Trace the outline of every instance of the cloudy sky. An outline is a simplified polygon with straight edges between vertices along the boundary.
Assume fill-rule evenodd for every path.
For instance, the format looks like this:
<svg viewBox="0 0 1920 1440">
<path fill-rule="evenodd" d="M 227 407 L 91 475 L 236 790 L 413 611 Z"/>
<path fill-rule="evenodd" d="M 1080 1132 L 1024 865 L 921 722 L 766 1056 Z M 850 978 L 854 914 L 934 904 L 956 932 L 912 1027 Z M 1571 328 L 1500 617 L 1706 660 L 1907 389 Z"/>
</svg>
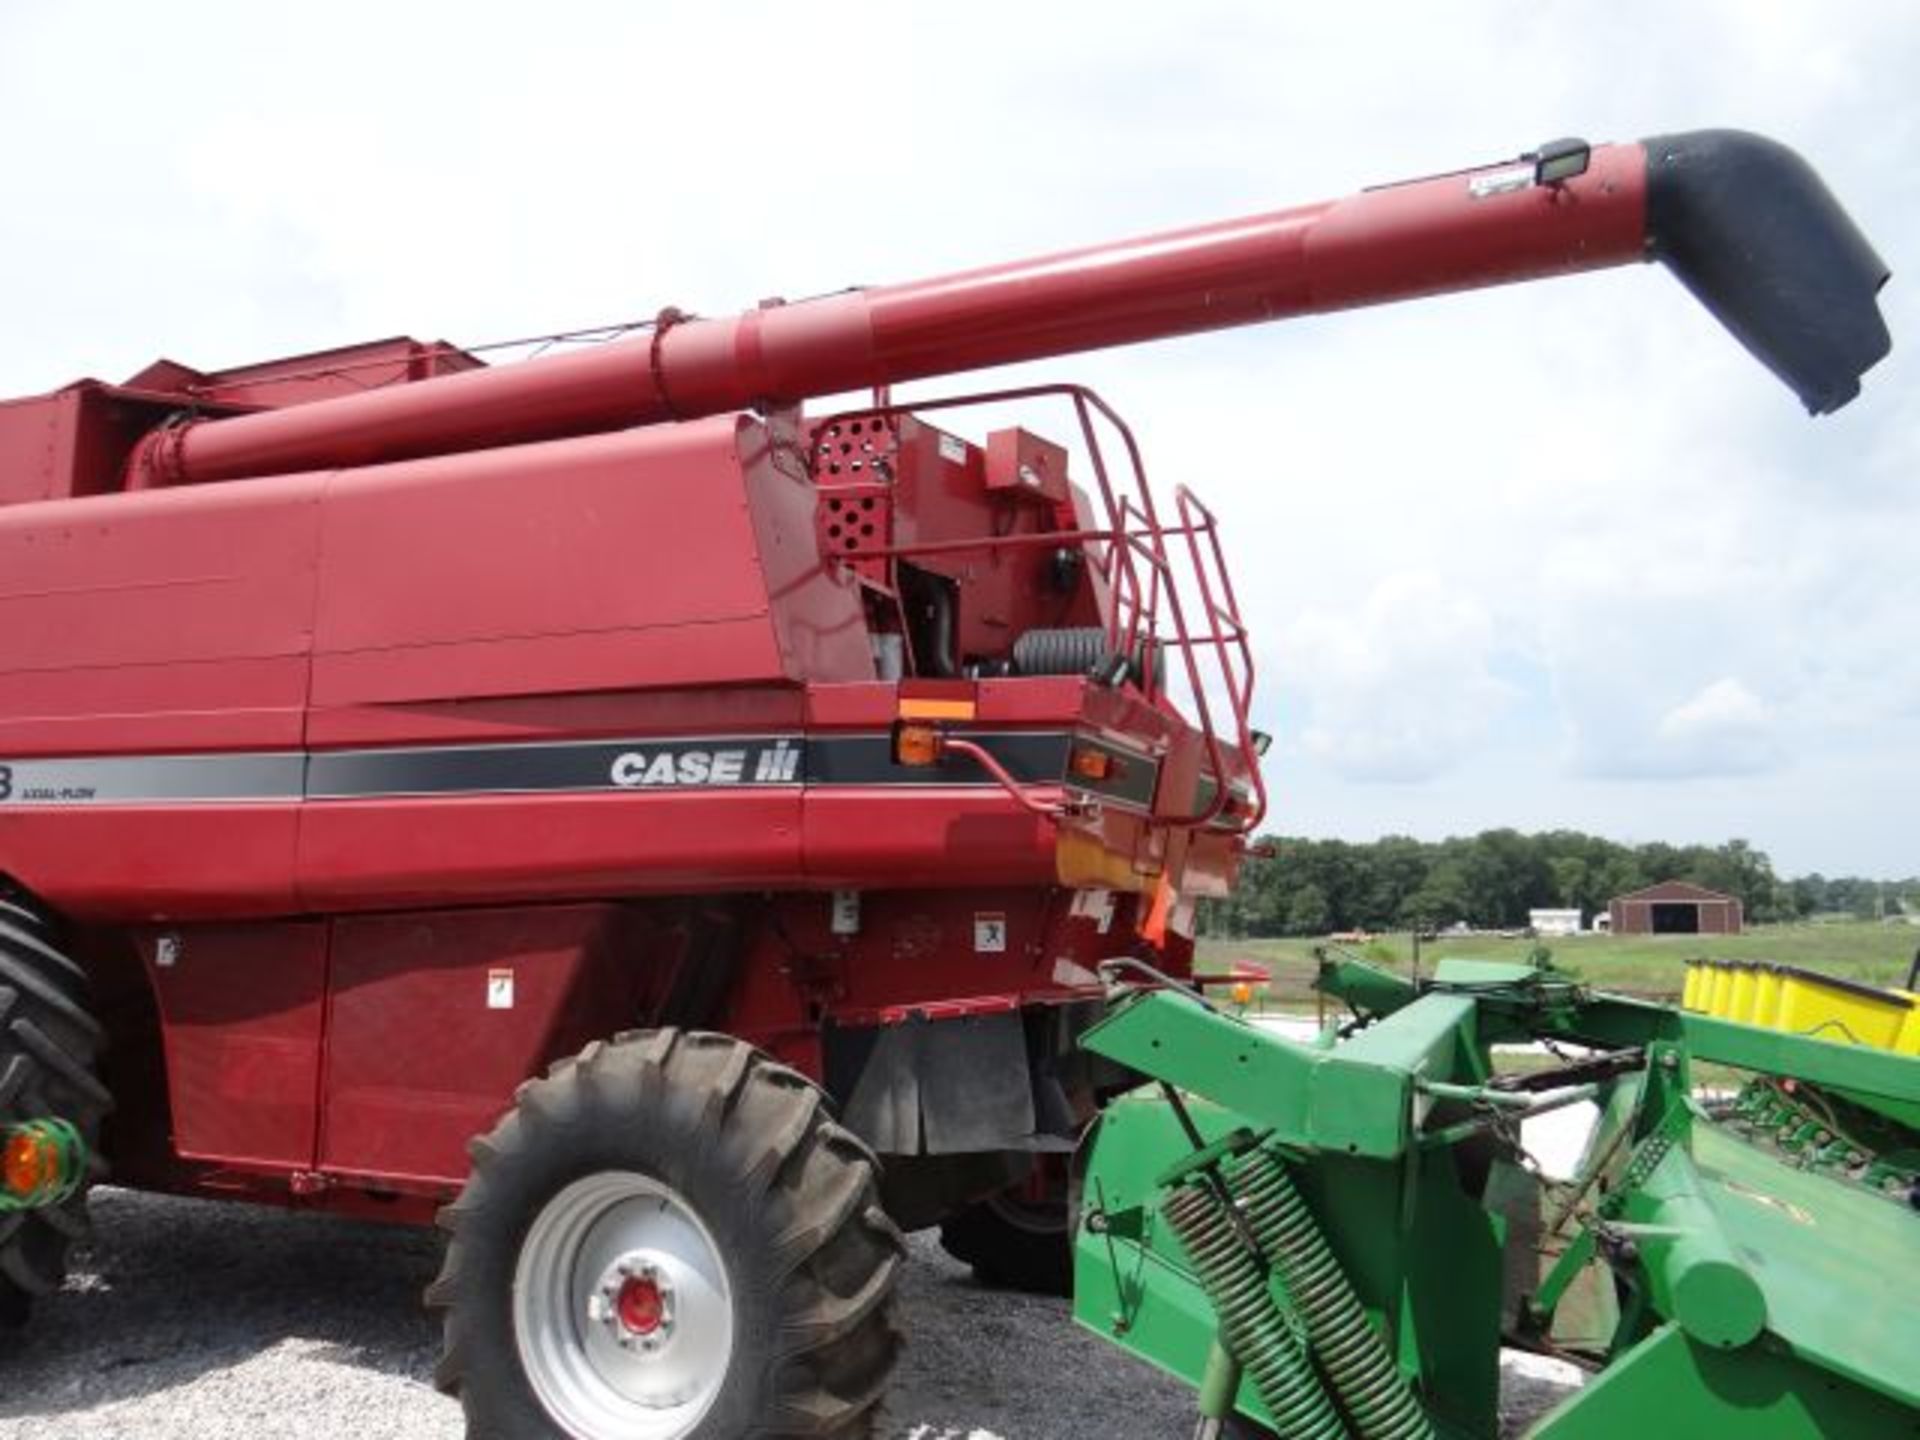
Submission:
<svg viewBox="0 0 1920 1440">
<path fill-rule="evenodd" d="M 0 238 L 0 394 L 129 374 L 160 354 L 208 368 L 398 332 L 471 342 L 650 314 L 667 302 L 708 313 L 1333 196 L 1370 183 L 1497 159 L 1562 133 L 1608 140 L 1721 124 L 1773 133 L 1816 162 L 1896 272 L 1883 298 L 1897 345 L 1851 410 L 1814 422 L 1660 271 L 1639 269 L 1055 362 L 1023 373 L 1091 382 L 1135 422 L 1160 483 L 1192 482 L 1221 512 L 1259 642 L 1278 828 L 1345 837 L 1575 825 L 1625 839 L 1754 840 L 1785 870 L 1909 874 L 1920 869 L 1920 263 L 1920 16 L 1902 3 L 1507 5 L 569 5 L 90 5 L 0 0 L 0 129 L 8 156 Z"/>
</svg>

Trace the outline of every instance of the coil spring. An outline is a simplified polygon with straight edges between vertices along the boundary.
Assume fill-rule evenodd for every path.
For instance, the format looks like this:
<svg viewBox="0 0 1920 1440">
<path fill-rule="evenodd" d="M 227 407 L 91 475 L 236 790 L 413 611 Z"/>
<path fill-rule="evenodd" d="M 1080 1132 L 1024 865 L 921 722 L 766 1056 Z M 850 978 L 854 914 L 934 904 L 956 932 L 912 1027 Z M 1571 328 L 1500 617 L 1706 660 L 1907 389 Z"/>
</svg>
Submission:
<svg viewBox="0 0 1920 1440">
<path fill-rule="evenodd" d="M 1269 1292 L 1265 1267 L 1250 1253 L 1212 1195 L 1202 1187 L 1187 1184 L 1171 1195 L 1161 1209 L 1187 1254 L 1218 1315 L 1227 1347 L 1239 1362 L 1272 1416 L 1276 1431 L 1290 1440 L 1342 1440 L 1347 1433 L 1312 1366 L 1303 1340 L 1288 1325 Z"/>
<path fill-rule="evenodd" d="M 1361 1305 L 1351 1285 L 1280 1158 L 1263 1148 L 1248 1153 L 1228 1173 L 1228 1184 L 1258 1242 L 1275 1265 L 1304 1322 L 1313 1353 L 1362 1440 L 1432 1440 L 1433 1428 Z"/>
</svg>

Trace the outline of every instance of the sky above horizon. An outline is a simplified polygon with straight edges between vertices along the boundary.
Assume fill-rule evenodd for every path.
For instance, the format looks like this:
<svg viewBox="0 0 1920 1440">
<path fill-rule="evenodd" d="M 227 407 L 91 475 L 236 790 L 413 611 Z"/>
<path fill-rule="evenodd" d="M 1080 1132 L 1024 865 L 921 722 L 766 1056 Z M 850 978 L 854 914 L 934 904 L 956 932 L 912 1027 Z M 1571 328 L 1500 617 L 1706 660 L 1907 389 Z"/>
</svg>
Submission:
<svg viewBox="0 0 1920 1440">
<path fill-rule="evenodd" d="M 0 395 L 46 390 L 83 375 L 120 380 L 161 355 L 207 369 L 402 332 L 467 343 L 650 315 L 668 302 L 701 313 L 947 270 L 1340 195 L 1363 185 L 1496 160 L 1558 134 L 1608 140 L 1718 125 L 1753 129 L 1793 144 L 1821 171 L 1895 273 L 1881 298 L 1896 344 L 1848 410 L 1814 421 L 1663 272 L 1641 268 L 1048 362 L 995 377 L 1086 381 L 1131 420 L 1159 485 L 1193 484 L 1219 513 L 1258 649 L 1275 831 L 1350 838 L 1572 827 L 1631 841 L 1753 841 L 1786 873 L 1920 873 L 1920 417 L 1913 352 L 1920 306 L 1920 13 L 1896 3 L 1367 6 L 664 5 L 91 6 L 0 0 L 0 132 L 11 138 L 0 263 Z"/>
</svg>

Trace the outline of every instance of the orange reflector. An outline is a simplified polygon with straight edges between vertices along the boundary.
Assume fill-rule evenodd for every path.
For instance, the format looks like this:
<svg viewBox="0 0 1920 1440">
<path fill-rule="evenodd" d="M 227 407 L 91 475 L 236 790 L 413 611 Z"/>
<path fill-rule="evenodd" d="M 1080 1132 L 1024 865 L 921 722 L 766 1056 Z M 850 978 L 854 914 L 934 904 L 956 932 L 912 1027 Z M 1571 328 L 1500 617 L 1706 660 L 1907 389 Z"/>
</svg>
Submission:
<svg viewBox="0 0 1920 1440">
<path fill-rule="evenodd" d="M 940 732 L 932 725 L 902 724 L 895 729 L 893 750 L 896 763 L 905 766 L 922 767 L 936 765 L 941 757 L 943 746 Z"/>
<path fill-rule="evenodd" d="M 17 1197 L 33 1196 L 51 1188 L 57 1176 L 59 1158 L 56 1146 L 50 1139 L 30 1132 L 16 1134 L 8 1141 L 0 1158 L 0 1188 Z"/>
<path fill-rule="evenodd" d="M 1076 778 L 1094 781 L 1105 780 L 1115 773 L 1118 767 L 1112 756 L 1104 751 L 1081 746 L 1072 752 L 1070 763 L 1071 774 Z"/>
<path fill-rule="evenodd" d="M 1243 1008 L 1251 1004 L 1253 997 L 1253 991 L 1252 986 L 1243 981 L 1234 983 L 1230 992 L 1233 1003 L 1237 1006 Z"/>
<path fill-rule="evenodd" d="M 1160 878 L 1146 918 L 1139 928 L 1140 936 L 1157 948 L 1164 948 L 1166 942 L 1169 917 L 1176 897 L 1174 887 L 1164 874 Z"/>
<path fill-rule="evenodd" d="M 952 720 L 969 721 L 976 718 L 977 707 L 974 700 L 903 696 L 899 699 L 897 713 L 903 720 Z"/>
</svg>

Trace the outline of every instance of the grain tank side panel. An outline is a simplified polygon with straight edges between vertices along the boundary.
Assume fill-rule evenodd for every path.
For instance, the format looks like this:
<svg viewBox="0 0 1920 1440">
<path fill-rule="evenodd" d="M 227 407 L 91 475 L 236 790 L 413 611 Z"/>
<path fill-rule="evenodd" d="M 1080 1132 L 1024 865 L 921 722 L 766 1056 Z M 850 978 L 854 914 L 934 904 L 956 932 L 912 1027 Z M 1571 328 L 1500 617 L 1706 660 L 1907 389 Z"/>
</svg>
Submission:
<svg viewBox="0 0 1920 1440">
<path fill-rule="evenodd" d="M 765 584 L 754 561 L 755 543 L 734 435 L 738 421 L 731 417 L 705 424 L 625 433 L 393 465 L 339 475 L 329 496 L 314 661 L 313 704 L 409 703 L 785 679 Z"/>
<path fill-rule="evenodd" d="M 298 778 L 312 620 L 321 477 L 283 477 L 254 486 L 192 489 L 0 508 L 0 764 L 9 768 L 8 802 L 0 806 L 0 869 L 74 919 L 126 919 L 159 914 L 263 914 L 291 907 Z"/>
<path fill-rule="evenodd" d="M 308 715 L 307 741 L 313 750 L 419 744 L 540 742 L 557 736 L 657 736 L 768 733 L 790 733 L 798 729 L 804 709 L 803 691 L 781 682 L 754 686 L 648 689 L 481 698 L 443 706 L 369 704 L 314 708 Z"/>
<path fill-rule="evenodd" d="M 312 622 L 321 481 L 318 477 L 289 477 L 246 487 L 188 489 L 0 509 L 0 747 L 13 757 L 275 747 L 300 743 Z"/>
<path fill-rule="evenodd" d="M 301 897 L 308 906 L 350 908 L 460 900 L 705 892 L 800 882 L 799 771 L 759 784 L 757 737 L 799 737 L 802 678 L 869 678 L 873 667 L 859 594 L 821 567 L 810 486 L 782 472 L 759 422 L 731 417 L 718 421 L 401 465 L 341 477 L 329 500 L 311 741 L 316 753 L 301 836 Z M 658 785 L 620 742 L 675 736 L 699 756 L 678 787 Z M 475 746 L 411 760 L 347 755 L 333 746 Z M 374 767 L 380 778 L 331 787 L 328 774 Z M 725 773 L 724 757 L 745 745 L 754 762 Z"/>
</svg>

